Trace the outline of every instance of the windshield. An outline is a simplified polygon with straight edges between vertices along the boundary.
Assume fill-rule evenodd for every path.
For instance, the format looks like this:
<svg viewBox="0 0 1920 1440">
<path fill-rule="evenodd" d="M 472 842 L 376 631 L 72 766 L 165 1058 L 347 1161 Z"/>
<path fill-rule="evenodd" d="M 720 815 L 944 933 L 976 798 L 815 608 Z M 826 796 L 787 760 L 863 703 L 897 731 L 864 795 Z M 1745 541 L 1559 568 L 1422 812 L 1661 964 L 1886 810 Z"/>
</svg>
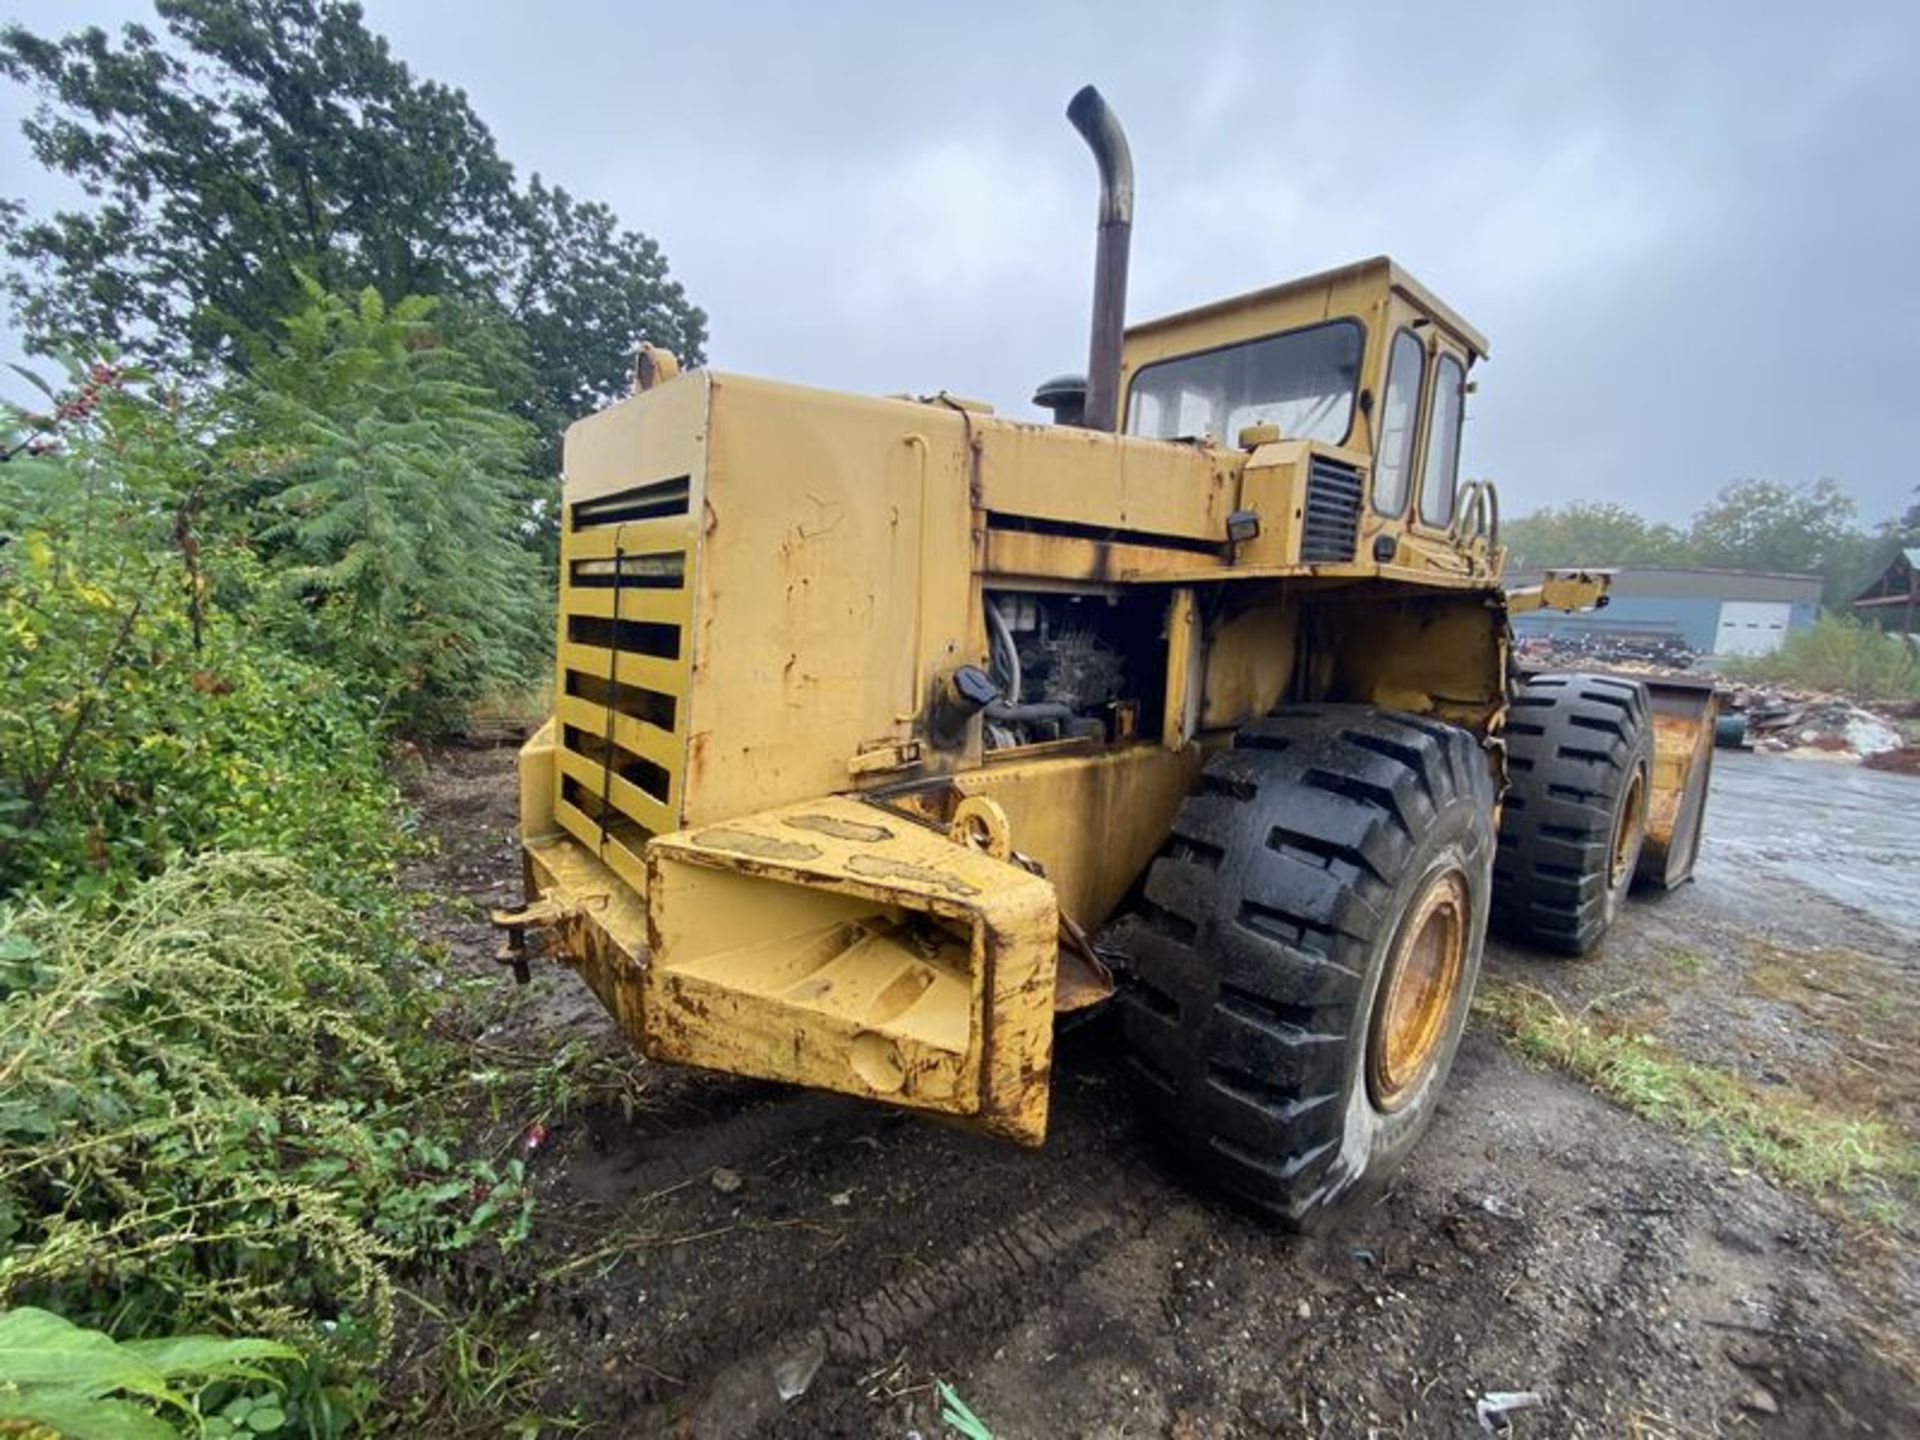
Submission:
<svg viewBox="0 0 1920 1440">
<path fill-rule="evenodd" d="M 1235 444 L 1242 429 L 1267 422 L 1278 426 L 1283 437 L 1341 443 L 1350 429 L 1363 344 L 1363 327 L 1355 320 L 1342 320 L 1146 366 L 1134 378 L 1129 394 L 1127 429 L 1130 434 L 1160 439 L 1209 438 L 1221 444 Z"/>
</svg>

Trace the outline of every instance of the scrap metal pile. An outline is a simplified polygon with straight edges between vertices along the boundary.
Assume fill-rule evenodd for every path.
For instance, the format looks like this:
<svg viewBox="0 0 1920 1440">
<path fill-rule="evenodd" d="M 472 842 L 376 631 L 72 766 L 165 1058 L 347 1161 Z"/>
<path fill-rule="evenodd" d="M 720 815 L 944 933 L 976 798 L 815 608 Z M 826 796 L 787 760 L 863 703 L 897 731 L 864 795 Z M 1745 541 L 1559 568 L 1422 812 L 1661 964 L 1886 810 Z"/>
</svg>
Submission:
<svg viewBox="0 0 1920 1440">
<path fill-rule="evenodd" d="M 1759 751 L 1862 764 L 1920 774 L 1920 724 L 1920 703 L 1867 708 L 1840 695 L 1800 691 L 1775 685 L 1726 682 L 1720 689 L 1723 723 L 1724 743 Z"/>
<path fill-rule="evenodd" d="M 1625 672 L 1682 673 L 1692 670 L 1698 657 L 1679 633 L 1665 632 L 1593 629 L 1531 639 L 1522 643 L 1519 653 L 1530 667 L 1549 669 L 1606 668 Z"/>
<path fill-rule="evenodd" d="M 1716 686 L 1721 714 L 1716 743 L 1728 748 L 1843 762 L 1920 775 L 1920 702 L 1860 702 L 1840 694 L 1722 678 Z M 1677 636 L 1642 633 L 1592 631 L 1574 635 L 1522 640 L 1516 654 L 1524 670 L 1540 671 L 1581 667 L 1628 675 L 1652 676 L 1699 673 L 1698 658 Z"/>
</svg>

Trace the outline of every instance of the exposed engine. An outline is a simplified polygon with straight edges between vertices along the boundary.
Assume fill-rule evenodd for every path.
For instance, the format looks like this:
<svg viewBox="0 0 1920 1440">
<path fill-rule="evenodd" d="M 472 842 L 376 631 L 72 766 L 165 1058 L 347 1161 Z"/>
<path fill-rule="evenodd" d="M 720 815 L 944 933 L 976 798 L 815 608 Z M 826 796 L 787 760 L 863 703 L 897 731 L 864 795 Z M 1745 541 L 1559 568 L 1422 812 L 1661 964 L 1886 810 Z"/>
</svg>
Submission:
<svg viewBox="0 0 1920 1440">
<path fill-rule="evenodd" d="M 1138 601 L 1045 592 L 993 592 L 987 596 L 986 619 L 990 642 L 991 676 L 1000 696 L 985 710 L 985 742 L 991 750 L 1069 739 L 1127 739 L 1139 732 L 1143 699 L 1150 689 L 1143 665 L 1131 663 L 1126 647 L 1156 633 L 1157 625 L 1139 626 Z"/>
</svg>

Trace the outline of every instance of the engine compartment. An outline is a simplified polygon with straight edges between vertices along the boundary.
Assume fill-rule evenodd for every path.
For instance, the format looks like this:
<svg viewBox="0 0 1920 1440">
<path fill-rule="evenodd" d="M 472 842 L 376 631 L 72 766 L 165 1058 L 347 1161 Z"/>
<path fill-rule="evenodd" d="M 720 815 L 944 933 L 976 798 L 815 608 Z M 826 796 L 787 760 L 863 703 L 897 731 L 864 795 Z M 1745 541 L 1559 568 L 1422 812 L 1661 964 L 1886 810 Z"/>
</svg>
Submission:
<svg viewBox="0 0 1920 1440">
<path fill-rule="evenodd" d="M 983 735 L 989 753 L 1077 739 L 1111 742 L 1158 737 L 1165 689 L 1167 598 L 1158 592 L 1132 589 L 1102 593 L 1031 590 L 988 590 L 985 599 L 991 677 L 1001 697 L 985 709 Z"/>
</svg>

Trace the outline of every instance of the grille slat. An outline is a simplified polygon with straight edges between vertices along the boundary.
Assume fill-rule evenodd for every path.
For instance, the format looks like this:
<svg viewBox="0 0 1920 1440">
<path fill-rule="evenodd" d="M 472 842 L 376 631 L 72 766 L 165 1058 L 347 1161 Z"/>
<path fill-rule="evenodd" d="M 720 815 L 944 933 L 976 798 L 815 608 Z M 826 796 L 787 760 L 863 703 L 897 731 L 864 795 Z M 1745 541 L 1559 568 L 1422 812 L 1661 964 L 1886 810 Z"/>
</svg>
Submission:
<svg viewBox="0 0 1920 1440">
<path fill-rule="evenodd" d="M 691 493 L 690 476 L 679 476 L 576 502 L 570 508 L 570 527 L 576 531 L 596 527 L 689 514 Z"/>
<path fill-rule="evenodd" d="M 1357 469 L 1316 454 L 1310 461 L 1303 511 L 1303 527 L 1300 559 L 1305 563 L 1345 563 L 1353 561 L 1358 539 L 1363 486 Z"/>
<path fill-rule="evenodd" d="M 683 588 L 685 581 L 685 552 L 664 552 L 617 555 L 613 557 L 577 559 L 571 561 L 569 574 L 573 585 L 580 588 L 612 588 L 617 584 L 623 589 Z"/>
</svg>

